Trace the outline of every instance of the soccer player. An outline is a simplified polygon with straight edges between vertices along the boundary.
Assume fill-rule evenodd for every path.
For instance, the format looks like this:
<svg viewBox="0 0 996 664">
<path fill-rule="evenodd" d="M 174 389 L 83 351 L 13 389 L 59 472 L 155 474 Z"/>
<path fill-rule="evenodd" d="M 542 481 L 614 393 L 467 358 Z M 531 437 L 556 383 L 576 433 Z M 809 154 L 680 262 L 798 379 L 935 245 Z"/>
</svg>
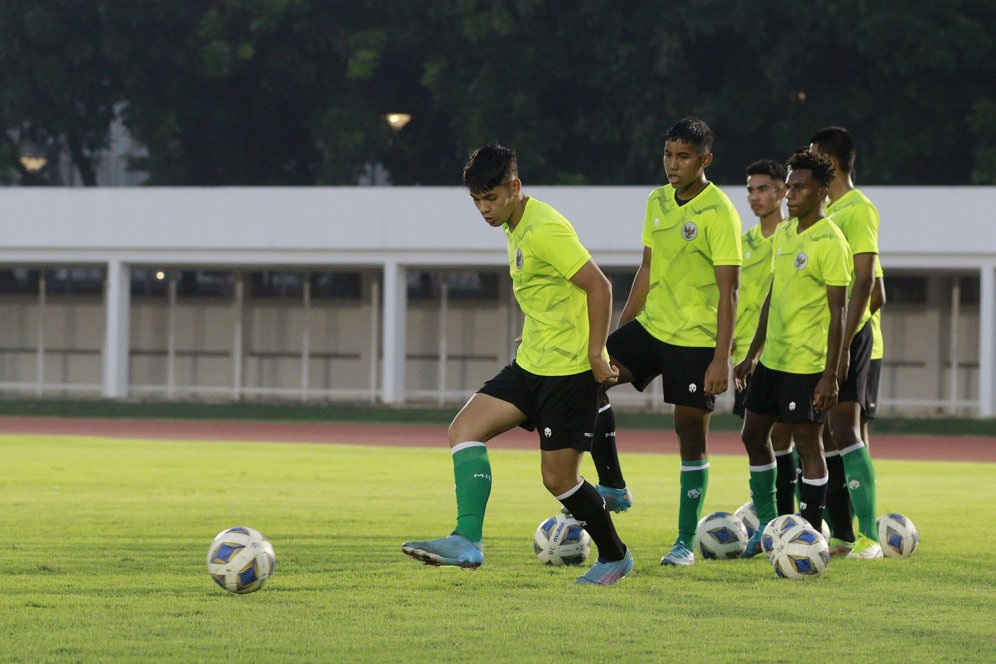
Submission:
<svg viewBox="0 0 996 664">
<path fill-rule="evenodd" d="M 482 530 L 492 480 L 486 442 L 517 426 L 539 430 L 543 484 L 585 528 L 598 548 L 598 561 L 576 581 L 581 584 L 613 585 L 633 568 L 633 556 L 618 536 L 601 494 L 578 474 L 583 452 L 589 449 L 603 387 L 616 381 L 618 373 L 609 363 L 605 344 L 611 312 L 611 285 L 582 244 L 570 223 L 552 207 L 523 193 L 514 151 L 499 145 L 486 145 L 473 152 L 464 166 L 463 181 L 486 224 L 503 229 L 507 239 L 507 253 L 514 294 L 526 318 L 515 359 L 472 396 L 452 422 L 448 431 L 456 483 L 457 523 L 452 535 L 434 540 L 403 543 L 402 552 L 428 564 L 476 568 L 483 563 Z"/>
<path fill-rule="evenodd" d="M 882 549 L 877 540 L 874 467 L 863 441 L 860 417 L 863 406 L 867 411 L 867 382 L 873 338 L 870 320 L 869 301 L 873 286 L 875 264 L 878 254 L 879 213 L 868 198 L 854 186 L 852 177 L 856 155 L 855 142 L 846 129 L 833 126 L 818 131 L 810 140 L 813 150 L 830 158 L 836 175 L 829 188 L 830 205 L 825 210 L 845 235 L 853 256 L 853 275 L 844 330 L 845 351 L 841 360 L 841 382 L 837 405 L 830 411 L 828 419 L 830 435 L 823 435 L 830 475 L 827 498 L 828 519 L 833 535 L 830 543 L 831 555 L 847 554 L 850 558 L 869 559 L 882 557 Z M 853 533 L 851 505 L 858 520 L 858 534 Z"/>
<path fill-rule="evenodd" d="M 744 360 L 735 367 L 734 378 L 739 388 L 751 377 L 742 436 L 752 468 L 774 466 L 774 454 L 769 442 L 770 432 L 778 421 L 790 428 L 802 463 L 803 473 L 800 491 L 801 513 L 818 532 L 821 528 L 828 477 L 821 444 L 821 433 L 827 412 L 836 402 L 848 284 L 851 280 L 851 254 L 843 233 L 824 215 L 823 204 L 834 170 L 829 160 L 807 149 L 796 152 L 789 160 L 787 204 L 793 218 L 779 227 L 772 242 L 774 254 L 771 287 L 762 308 L 758 328 Z M 771 492 L 754 498 L 759 520 L 762 525 L 775 516 L 775 501 Z M 760 534 L 754 535 L 742 557 L 751 557 L 760 553 Z"/>
<path fill-rule="evenodd" d="M 757 327 L 761 307 L 770 288 L 773 255 L 771 241 L 777 227 L 783 222 L 782 205 L 786 192 L 786 168 L 784 164 L 771 160 L 758 160 L 746 168 L 748 203 L 760 222 L 742 235 L 743 263 L 741 270 L 738 304 L 731 363 L 735 366 L 745 358 Z M 772 429 L 771 438 L 777 466 L 776 481 L 776 500 L 779 514 L 794 513 L 798 468 L 792 445 L 791 427 L 777 422 Z M 748 386 L 735 390 L 733 414 L 744 418 L 744 401 Z"/>
<path fill-rule="evenodd" d="M 705 170 L 712 162 L 713 131 L 703 120 L 687 116 L 666 130 L 663 163 L 669 183 L 650 193 L 643 228 L 643 257 L 619 320 L 619 328 L 609 336 L 608 349 L 621 383 L 628 382 L 641 391 L 658 375 L 662 376 L 665 402 L 675 404 L 675 429 L 679 439 L 681 460 L 678 534 L 671 551 L 662 558 L 661 565 L 689 566 L 695 561 L 691 547 L 707 489 L 708 475 L 707 441 L 708 427 L 716 396 L 727 390 L 741 258 L 741 220 L 727 196 L 706 178 Z"/>
<path fill-rule="evenodd" d="M 884 305 L 886 300 L 884 281 L 884 272 L 880 262 L 877 257 L 875 265 L 875 281 L 870 298 L 869 307 L 872 314 L 870 320 L 873 336 L 873 342 L 867 382 L 866 399 L 861 415 L 862 437 L 866 447 L 870 452 L 869 422 L 876 418 L 879 388 L 884 350 L 884 340 L 881 329 L 881 309 Z"/>
</svg>

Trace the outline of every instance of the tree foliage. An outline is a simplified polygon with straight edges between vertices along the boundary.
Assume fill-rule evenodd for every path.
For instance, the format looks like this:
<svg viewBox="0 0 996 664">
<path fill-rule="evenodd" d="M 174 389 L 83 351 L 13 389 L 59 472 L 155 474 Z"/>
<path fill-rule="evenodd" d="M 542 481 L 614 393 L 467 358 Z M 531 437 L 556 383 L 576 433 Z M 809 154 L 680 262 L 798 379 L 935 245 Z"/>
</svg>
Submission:
<svg viewBox="0 0 996 664">
<path fill-rule="evenodd" d="M 153 185 L 283 185 L 352 184 L 372 164 L 384 164 L 394 184 L 455 184 L 466 152 L 493 139 L 517 148 L 527 182 L 553 184 L 648 184 L 661 180 L 662 133 L 675 120 L 691 113 L 708 121 L 717 132 L 712 180 L 739 181 L 745 165 L 758 158 L 784 158 L 821 128 L 834 123 L 848 127 L 859 141 L 858 178 L 866 184 L 943 184 L 996 183 L 995 4 L 983 0 L 902 4 L 852 0 L 829 0 L 819 5 L 760 5 L 742 0 L 698 0 L 681 8 L 642 1 L 461 0 L 388 3 L 363 0 L 188 0 L 124 3 L 111 0 L 11 0 L 0 5 L 0 119 L 7 130 L 0 158 L 15 167 L 21 137 L 61 150 L 76 142 L 83 174 L 87 157 L 106 144 L 108 123 L 117 108 L 131 132 L 149 148 L 145 168 Z M 410 112 L 413 121 L 396 133 L 383 120 L 387 112 Z"/>
</svg>

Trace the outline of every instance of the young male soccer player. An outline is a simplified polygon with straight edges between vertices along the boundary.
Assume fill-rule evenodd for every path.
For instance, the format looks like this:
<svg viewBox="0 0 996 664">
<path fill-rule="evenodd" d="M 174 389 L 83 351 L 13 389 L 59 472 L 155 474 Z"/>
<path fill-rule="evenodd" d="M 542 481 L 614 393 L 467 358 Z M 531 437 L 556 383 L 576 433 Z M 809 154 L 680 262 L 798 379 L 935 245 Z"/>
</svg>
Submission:
<svg viewBox="0 0 996 664">
<path fill-rule="evenodd" d="M 618 373 L 609 365 L 605 345 L 611 311 L 611 285 L 580 242 L 571 224 L 552 207 L 522 193 L 515 152 L 500 145 L 485 145 L 471 154 L 464 168 L 463 180 L 480 214 L 490 226 L 503 228 L 507 239 L 507 254 L 516 298 L 526 318 L 515 360 L 491 379 L 465 404 L 448 429 L 454 470 L 458 511 L 456 529 L 450 536 L 434 540 L 407 542 L 401 547 L 405 554 L 429 564 L 475 568 L 483 564 L 482 541 L 483 522 L 492 480 L 486 444 L 492 438 L 519 425 L 539 430 L 543 484 L 585 527 L 598 549 L 599 559 L 576 583 L 610 585 L 626 575 L 633 566 L 633 556 L 618 536 L 602 496 L 578 474 L 583 452 L 589 448 L 603 386 L 615 382 Z"/>
<path fill-rule="evenodd" d="M 855 143 L 848 131 L 840 127 L 828 127 L 813 135 L 810 142 L 814 151 L 828 156 L 833 164 L 835 177 L 829 188 L 830 203 L 826 211 L 845 235 L 853 256 L 853 276 L 844 331 L 845 350 L 841 360 L 841 381 L 838 402 L 828 416 L 830 435 L 824 437 L 830 476 L 827 499 L 828 520 L 832 530 L 831 555 L 847 554 L 849 558 L 869 559 L 882 557 L 881 547 L 877 540 L 874 470 L 872 460 L 862 440 L 860 417 L 862 408 L 867 406 L 867 379 L 873 341 L 868 304 L 874 281 L 874 267 L 878 252 L 878 212 L 867 197 L 854 187 L 852 176 L 856 155 Z M 849 500 L 858 519 L 859 533 L 853 535 Z"/>
<path fill-rule="evenodd" d="M 671 551 L 663 557 L 660 564 L 687 566 L 695 562 L 691 547 L 706 492 L 708 475 L 707 440 L 708 426 L 716 396 L 727 389 L 741 257 L 741 221 L 732 203 L 720 189 L 706 179 L 705 170 L 712 161 L 713 132 L 703 120 L 687 117 L 674 124 L 665 134 L 664 166 L 669 183 L 650 193 L 643 229 L 643 257 L 619 320 L 620 327 L 610 335 L 607 346 L 614 366 L 619 369 L 619 383 L 630 382 L 641 392 L 657 375 L 662 375 L 665 402 L 675 404 L 675 429 L 679 439 L 681 460 L 678 535 Z"/>
<path fill-rule="evenodd" d="M 758 160 L 746 168 L 748 203 L 760 222 L 742 234 L 743 264 L 741 271 L 738 304 L 731 361 L 734 366 L 743 361 L 757 328 L 760 310 L 770 288 L 773 256 L 771 241 L 776 229 L 783 221 L 782 204 L 786 191 L 786 168 L 784 164 L 771 160 Z M 792 446 L 791 427 L 777 422 L 770 433 L 777 466 L 776 481 L 776 500 L 779 514 L 795 513 L 795 494 L 797 482 L 797 465 Z M 744 400 L 749 384 L 742 389 L 736 389 L 733 413 L 744 418 Z"/>
<path fill-rule="evenodd" d="M 829 160 L 807 149 L 794 154 L 789 160 L 787 204 L 793 218 L 778 228 L 772 243 L 774 252 L 771 287 L 762 308 L 758 328 L 744 360 L 735 367 L 734 377 L 740 387 L 753 375 L 746 399 L 746 414 L 742 435 L 751 468 L 774 466 L 774 454 L 768 441 L 771 430 L 778 420 L 790 427 L 804 468 L 799 498 L 802 514 L 818 532 L 821 527 L 828 478 L 820 438 L 826 411 L 836 403 L 838 388 L 837 375 L 841 356 L 846 293 L 851 277 L 851 254 L 842 232 L 823 214 L 823 204 L 833 173 Z M 774 491 L 759 491 L 754 499 L 760 523 L 765 524 L 775 516 Z M 751 557 L 760 552 L 760 534 L 753 536 L 743 557 Z"/>
</svg>

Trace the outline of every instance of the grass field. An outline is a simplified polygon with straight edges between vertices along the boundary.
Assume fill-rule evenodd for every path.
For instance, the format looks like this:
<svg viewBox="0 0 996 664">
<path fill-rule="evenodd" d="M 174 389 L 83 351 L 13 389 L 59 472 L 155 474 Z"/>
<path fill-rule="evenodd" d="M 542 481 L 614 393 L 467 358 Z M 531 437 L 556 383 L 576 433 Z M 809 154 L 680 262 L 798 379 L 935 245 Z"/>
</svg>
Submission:
<svg viewBox="0 0 996 664">
<path fill-rule="evenodd" d="M 612 588 L 573 587 L 577 569 L 541 567 L 530 551 L 535 525 L 560 507 L 540 486 L 537 451 L 493 451 L 494 488 L 485 533 L 487 563 L 478 572 L 421 566 L 399 553 L 402 540 L 448 534 L 455 514 L 450 461 L 445 450 L 305 445 L 128 441 L 81 438 L 0 436 L 4 472 L 0 490 L 0 661 L 493 661 L 784 661 L 846 659 L 857 661 L 992 661 L 996 618 L 994 558 L 987 534 L 996 500 L 996 464 L 878 461 L 879 511 L 899 511 L 914 519 L 922 537 L 920 550 L 910 560 L 834 561 L 824 578 L 814 582 L 779 581 L 764 560 L 698 563 L 687 571 L 659 567 L 658 559 L 675 535 L 678 459 L 663 455 L 624 455 L 625 470 L 637 502 L 616 524 L 638 560 L 633 575 Z M 222 528 L 246 524 L 263 531 L 276 546 L 278 570 L 264 590 L 243 597 L 225 593 L 212 582 L 205 569 L 206 547 Z M 713 456 L 707 510 L 733 510 L 747 499 L 745 459 Z"/>
</svg>

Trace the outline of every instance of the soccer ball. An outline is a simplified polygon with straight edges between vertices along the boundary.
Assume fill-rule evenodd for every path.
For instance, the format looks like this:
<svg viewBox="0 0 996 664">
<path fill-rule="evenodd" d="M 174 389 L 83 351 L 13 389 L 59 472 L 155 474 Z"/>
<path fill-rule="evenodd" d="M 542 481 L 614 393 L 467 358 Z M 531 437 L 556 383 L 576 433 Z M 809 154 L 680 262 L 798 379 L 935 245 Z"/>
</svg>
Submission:
<svg viewBox="0 0 996 664">
<path fill-rule="evenodd" d="M 831 536 L 831 531 L 828 524 L 825 520 L 821 520 L 821 526 L 820 531 L 826 541 L 827 539 L 828 543 Z M 795 515 L 802 518 L 800 513 Z M 802 520 L 806 523 L 809 522 L 804 519 Z M 813 524 L 808 524 L 811 526 Z"/>
<path fill-rule="evenodd" d="M 702 518 L 697 525 L 695 539 L 695 546 L 703 559 L 728 559 L 737 558 L 745 550 L 748 537 L 746 528 L 740 518 L 726 512 L 714 512 Z"/>
<path fill-rule="evenodd" d="M 569 515 L 558 514 L 541 522 L 535 533 L 533 543 L 534 551 L 541 562 L 548 565 L 579 565 L 585 561 L 590 551 L 591 545 L 591 539 L 581 523 Z"/>
<path fill-rule="evenodd" d="M 262 587 L 275 569 L 275 554 L 272 545 L 260 532 L 248 527 L 234 527 L 223 531 L 217 535 L 211 544 L 207 556 L 207 565 L 209 573 L 217 584 L 227 591 L 241 594 L 254 592 Z"/>
<path fill-rule="evenodd" d="M 782 535 L 790 529 L 801 526 L 809 526 L 808 522 L 799 515 L 789 514 L 777 517 L 771 521 L 766 525 L 762 534 L 762 549 L 769 560 L 772 560 L 776 549 L 782 540 Z"/>
<path fill-rule="evenodd" d="M 772 562 L 775 571 L 779 577 L 793 579 L 817 578 L 825 572 L 829 562 L 829 547 L 824 537 L 808 524 L 794 527 L 782 532 L 780 536 L 780 543 L 775 547 Z"/>
<path fill-rule="evenodd" d="M 878 536 L 885 557 L 909 557 L 916 551 L 919 541 L 918 533 L 913 522 L 903 515 L 895 513 L 879 516 L 876 523 Z"/>
<path fill-rule="evenodd" d="M 747 532 L 748 538 L 752 537 L 760 526 L 759 521 L 755 507 L 752 501 L 748 501 L 733 513 L 742 520 Z"/>
</svg>

